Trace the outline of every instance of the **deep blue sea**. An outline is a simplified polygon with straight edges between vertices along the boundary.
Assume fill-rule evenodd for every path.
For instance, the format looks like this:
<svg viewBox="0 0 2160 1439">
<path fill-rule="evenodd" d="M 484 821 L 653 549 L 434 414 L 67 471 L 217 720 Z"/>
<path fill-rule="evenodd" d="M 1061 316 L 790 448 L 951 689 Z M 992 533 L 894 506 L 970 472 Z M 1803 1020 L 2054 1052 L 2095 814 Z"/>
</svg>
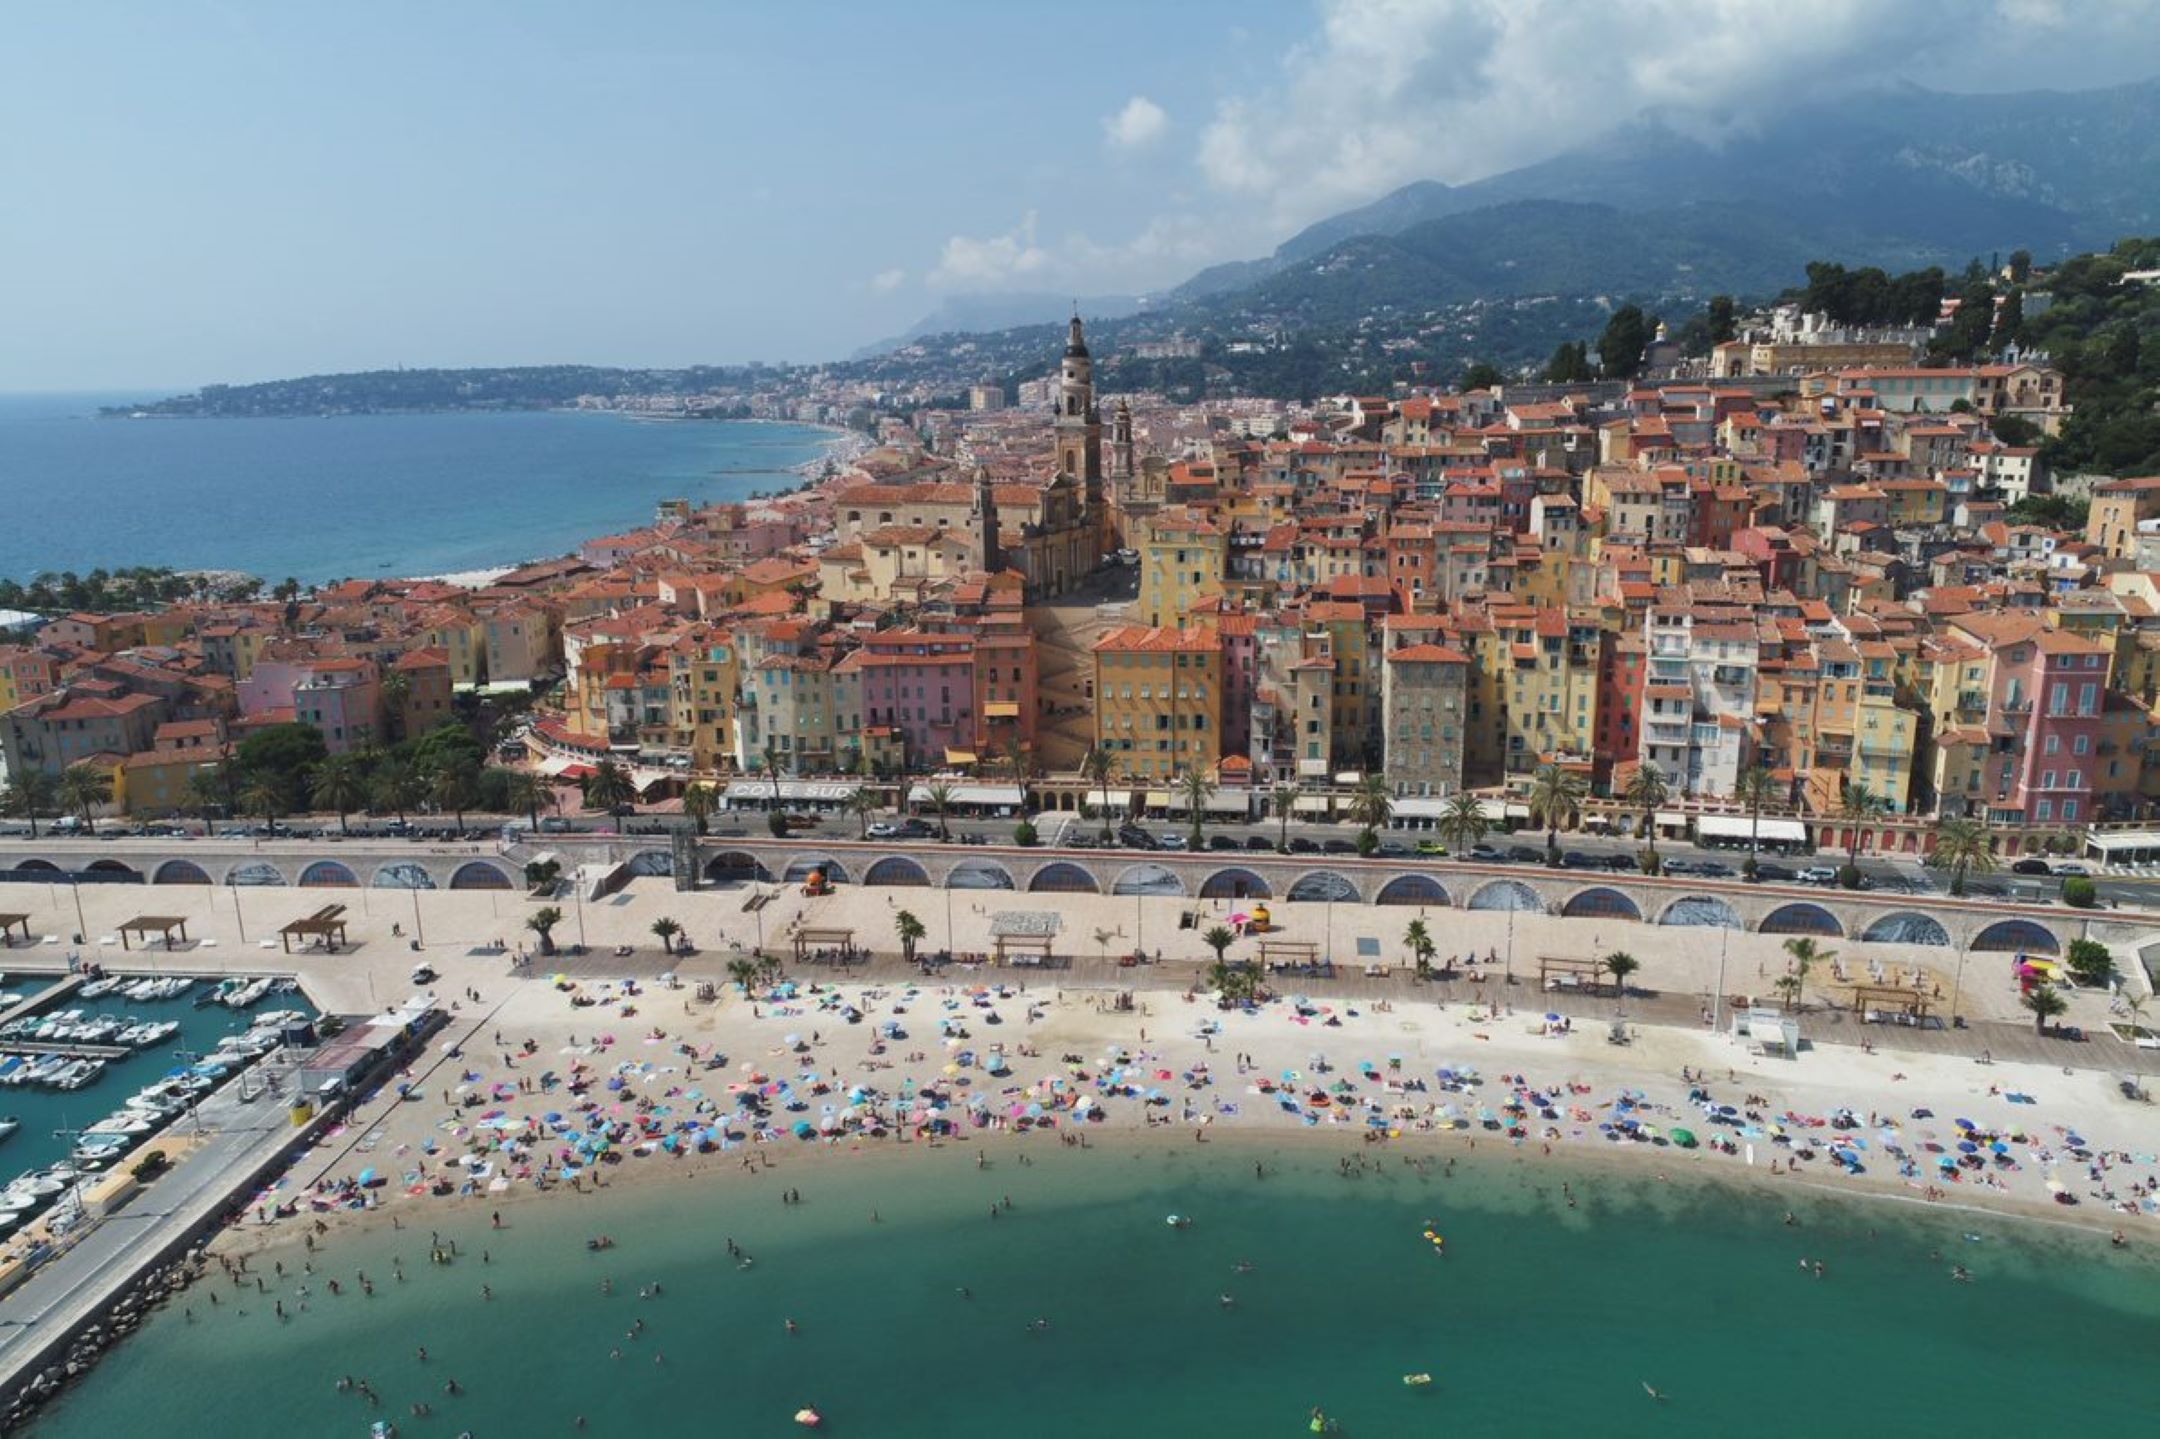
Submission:
<svg viewBox="0 0 2160 1439">
<path fill-rule="evenodd" d="M 713 502 L 793 487 L 792 467 L 816 459 L 832 434 L 805 426 L 718 422 L 640 423 L 610 415 L 557 412 L 415 414 L 296 419 L 98 419 L 97 407 L 145 398 L 119 395 L 0 395 L 0 575 L 25 580 L 39 572 L 144 564 L 248 571 L 270 581 L 448 573 L 566 553 L 582 539 L 646 523 L 663 497 Z"/>
</svg>

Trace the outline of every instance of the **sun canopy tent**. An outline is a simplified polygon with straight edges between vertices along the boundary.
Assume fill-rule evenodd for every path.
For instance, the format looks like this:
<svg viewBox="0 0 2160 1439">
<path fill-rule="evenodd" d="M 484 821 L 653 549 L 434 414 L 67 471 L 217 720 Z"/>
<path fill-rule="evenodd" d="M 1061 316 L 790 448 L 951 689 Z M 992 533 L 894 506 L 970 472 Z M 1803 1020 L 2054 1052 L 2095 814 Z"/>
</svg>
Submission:
<svg viewBox="0 0 2160 1439">
<path fill-rule="evenodd" d="M 26 913 L 0 913 L 0 947 L 11 946 L 14 942 L 13 932 L 17 927 L 21 928 L 23 943 L 34 943 L 29 926 L 30 916 Z"/>
<path fill-rule="evenodd" d="M 1762 841 L 1783 844 L 1805 843 L 1807 839 L 1805 823 L 1795 819 L 1764 816 L 1758 822 L 1747 816 L 1703 815 L 1697 818 L 1697 833 L 1704 838 L 1720 838 L 1747 841 L 1757 833 Z M 1667 816 L 1661 814 L 1658 819 L 1661 826 L 1667 822 Z M 2160 845 L 2160 836 L 2155 836 L 2155 843 Z"/>
<path fill-rule="evenodd" d="M 1796 1059 L 1800 1037 L 1798 1021 L 1775 1009 L 1752 1008 L 1735 1015 L 1733 1023 L 1736 1035 L 1746 1041 L 1753 1052 Z"/>
<path fill-rule="evenodd" d="M 342 918 L 346 908 L 342 903 L 325 906 L 308 916 L 290 922 L 280 927 L 279 933 L 286 951 L 290 952 L 293 939 L 319 940 L 334 952 L 348 942 L 347 921 Z"/>
</svg>

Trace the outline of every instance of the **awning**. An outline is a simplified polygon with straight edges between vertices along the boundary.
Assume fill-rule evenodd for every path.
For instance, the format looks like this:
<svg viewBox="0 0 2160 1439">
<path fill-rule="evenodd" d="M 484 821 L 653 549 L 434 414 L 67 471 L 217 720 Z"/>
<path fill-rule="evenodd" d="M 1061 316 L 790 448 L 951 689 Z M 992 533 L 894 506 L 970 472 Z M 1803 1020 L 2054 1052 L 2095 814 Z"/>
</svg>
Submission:
<svg viewBox="0 0 2160 1439">
<path fill-rule="evenodd" d="M 2160 831 L 2147 829 L 2088 833 L 2087 844 L 2089 850 L 2096 850 L 2105 855 L 2124 852 L 2160 849 Z"/>
<path fill-rule="evenodd" d="M 1323 814 L 1331 811 L 1332 799 L 1328 796 L 1301 796 L 1296 797 L 1294 805 L 1294 812 L 1304 814 Z"/>
<path fill-rule="evenodd" d="M 1169 791 L 1147 791 L 1144 796 L 1144 807 L 1155 809 L 1167 809 L 1170 802 Z"/>
<path fill-rule="evenodd" d="M 573 766 L 579 766 L 581 762 L 565 756 L 552 755 L 541 761 L 539 768 L 543 774 L 552 778 L 562 777 Z"/>
<path fill-rule="evenodd" d="M 1526 803 L 1485 798 L 1480 800 L 1480 808 L 1487 820 L 1496 822 L 1508 818 L 1518 818 L 1527 819 L 1529 815 L 1529 807 Z"/>
<path fill-rule="evenodd" d="M 1688 818 L 1683 814 L 1676 812 L 1657 812 L 1654 817 L 1656 826 L 1660 828 L 1684 828 Z"/>
<path fill-rule="evenodd" d="M 948 748 L 944 751 L 947 766 L 972 765 L 978 762 L 978 757 L 975 752 L 962 749 Z"/>
<path fill-rule="evenodd" d="M 950 803 L 959 805 L 1018 808 L 1024 804 L 1024 793 L 1019 785 L 954 783 L 948 785 Z M 911 788 L 908 799 L 911 804 L 927 804 L 930 799 L 929 786 L 918 784 Z"/>
<path fill-rule="evenodd" d="M 1450 802 L 1443 798 L 1421 797 L 1405 797 L 1394 800 L 1392 804 L 1392 817 L 1397 820 L 1410 819 L 1438 819 L 1444 815 Z"/>
<path fill-rule="evenodd" d="M 984 703 L 983 712 L 987 718 L 1017 718 L 1020 712 L 1018 701 L 992 701 Z"/>
<path fill-rule="evenodd" d="M 1806 827 L 1803 822 L 1790 818 L 1764 817 L 1759 820 L 1759 832 L 1755 828 L 1757 822 L 1746 816 L 1702 815 L 1697 818 L 1697 831 L 1700 836 L 1746 840 L 1756 832 L 1763 841 L 1805 843 L 1807 837 Z M 2156 835 L 2152 842 L 2160 845 L 2160 835 Z M 1666 823 L 1664 817 L 1660 815 L 1660 824 Z"/>
<path fill-rule="evenodd" d="M 570 762 L 558 773 L 560 778 L 580 781 L 594 777 L 598 772 L 595 766 L 579 762 Z"/>
<path fill-rule="evenodd" d="M 798 802 L 836 804 L 843 803 L 861 788 L 853 782 L 810 781 L 781 779 L 776 786 L 780 803 Z M 775 782 L 765 779 L 744 779 L 729 782 L 723 796 L 730 806 L 745 804 L 770 804 L 775 798 Z"/>
<path fill-rule="evenodd" d="M 1215 814 L 1250 814 L 1249 796 L 1241 792 L 1228 794 L 1218 792 L 1208 795 L 1203 807 L 1205 812 Z M 1183 812 L 1186 808 L 1185 797 L 1182 791 L 1173 791 L 1168 795 L 1166 809 Z"/>
</svg>

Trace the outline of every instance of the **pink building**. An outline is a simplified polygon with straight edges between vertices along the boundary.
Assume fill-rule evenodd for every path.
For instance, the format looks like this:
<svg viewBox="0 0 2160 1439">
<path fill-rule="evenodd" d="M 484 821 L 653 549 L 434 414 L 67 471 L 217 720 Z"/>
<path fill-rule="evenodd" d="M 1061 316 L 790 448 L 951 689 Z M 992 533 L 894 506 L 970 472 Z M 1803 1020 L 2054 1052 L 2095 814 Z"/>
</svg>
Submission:
<svg viewBox="0 0 2160 1439">
<path fill-rule="evenodd" d="M 241 715 L 252 719 L 290 708 L 297 722 L 313 725 L 321 731 L 328 751 L 334 754 L 363 748 L 383 734 L 379 678 L 372 663 L 347 657 L 299 660 L 266 660 L 258 662 L 249 678 L 238 687 Z"/>
<path fill-rule="evenodd" d="M 975 644 L 971 634 L 895 630 L 867 636 L 855 659 L 862 676 L 863 723 L 866 727 L 887 726 L 902 735 L 909 765 L 936 768 L 946 764 L 948 752 L 973 753 L 976 741 Z"/>
</svg>

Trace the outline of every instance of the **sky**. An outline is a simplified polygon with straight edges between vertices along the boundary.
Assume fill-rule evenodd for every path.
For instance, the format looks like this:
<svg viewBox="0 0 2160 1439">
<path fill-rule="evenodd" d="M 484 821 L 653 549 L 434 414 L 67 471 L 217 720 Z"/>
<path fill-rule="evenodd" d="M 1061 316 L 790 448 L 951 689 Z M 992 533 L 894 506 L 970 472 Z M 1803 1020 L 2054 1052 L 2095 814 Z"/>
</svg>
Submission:
<svg viewBox="0 0 2160 1439">
<path fill-rule="evenodd" d="M 1962 91 L 2097 87 L 2160 75 L 2160 0 L 1115 0 L 1053 7 L 1008 0 L 753 4 L 747 0 L 324 5 L 214 0 L 104 0 L 11 8 L 0 53 L 0 390 L 164 390 L 370 367 L 552 363 L 649 365 L 830 359 L 913 324 L 950 295 L 1013 292 L 1092 295 L 1165 289 L 1212 262 L 1261 255 L 1305 224 L 1420 178 L 1463 183 L 1547 157 L 1650 105 L 1741 125 L 1762 106 L 1838 84 L 1909 81 Z"/>
</svg>

